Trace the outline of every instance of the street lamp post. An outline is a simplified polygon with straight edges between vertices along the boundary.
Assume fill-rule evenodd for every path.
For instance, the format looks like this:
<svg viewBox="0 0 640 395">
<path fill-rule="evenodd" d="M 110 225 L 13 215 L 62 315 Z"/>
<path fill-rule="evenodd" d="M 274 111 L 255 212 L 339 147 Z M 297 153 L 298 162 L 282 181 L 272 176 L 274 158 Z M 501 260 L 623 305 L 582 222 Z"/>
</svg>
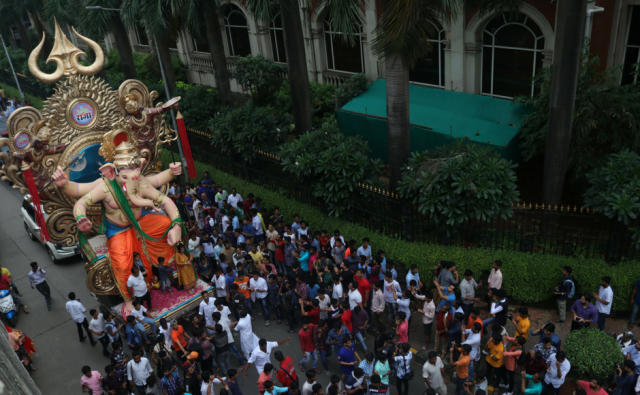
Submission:
<svg viewBox="0 0 640 395">
<path fill-rule="evenodd" d="M 5 54 L 6 54 L 11 71 L 13 75 L 16 85 L 21 97 L 23 104 L 25 101 L 25 96 L 22 90 L 16 73 L 13 66 L 12 61 L 4 40 L 2 35 L 0 33 L 0 40 L 4 49 Z"/>
<path fill-rule="evenodd" d="M 154 48 L 158 61 L 160 69 L 166 96 L 167 100 L 171 98 L 163 64 L 161 58 L 157 43 L 155 35 L 153 38 Z M 85 8 L 90 10 L 105 11 L 117 12 L 121 12 L 121 9 L 115 8 L 110 8 L 99 6 L 86 6 Z M 178 141 L 179 154 L 183 169 L 186 168 L 186 159 L 185 159 L 179 134 L 177 134 Z M 172 120 L 172 125 L 174 129 L 177 133 L 177 126 L 175 114 L 174 110 L 170 108 L 170 113 Z"/>
</svg>

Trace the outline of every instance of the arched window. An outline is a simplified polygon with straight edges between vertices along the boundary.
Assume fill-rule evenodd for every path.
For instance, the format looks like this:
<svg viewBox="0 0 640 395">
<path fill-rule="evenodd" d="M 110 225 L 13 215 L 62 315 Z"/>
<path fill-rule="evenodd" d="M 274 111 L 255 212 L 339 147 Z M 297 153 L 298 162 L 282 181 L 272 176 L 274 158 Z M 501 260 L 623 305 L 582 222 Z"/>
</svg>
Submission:
<svg viewBox="0 0 640 395">
<path fill-rule="evenodd" d="M 638 74 L 640 71 L 640 6 L 633 6 L 629 28 L 623 69 L 622 84 L 634 84 L 638 83 Z"/>
<path fill-rule="evenodd" d="M 146 31 L 144 27 L 140 25 L 135 25 L 134 30 L 136 38 L 136 42 L 140 45 L 149 45 L 149 40 Z"/>
<path fill-rule="evenodd" d="M 229 52 L 229 56 L 246 56 L 251 54 L 247 20 L 244 14 L 237 6 L 229 4 L 225 8 L 224 26 L 227 38 Z"/>
<path fill-rule="evenodd" d="M 438 86 L 445 86 L 444 71 L 444 58 L 445 36 L 445 32 L 441 25 L 436 22 L 428 22 L 432 27 L 432 32 L 428 41 L 431 47 L 428 55 L 418 61 L 410 71 L 410 81 L 415 82 Z"/>
<path fill-rule="evenodd" d="M 273 19 L 270 26 L 270 35 L 273 55 L 273 59 L 275 62 L 286 63 L 287 61 L 284 32 L 282 20 L 281 15 L 277 14 Z"/>
<path fill-rule="evenodd" d="M 362 37 L 362 25 L 358 26 L 357 32 L 352 42 L 348 42 L 345 38 L 343 32 L 334 31 L 331 25 L 331 21 L 327 18 L 324 23 L 325 35 L 325 45 L 327 60 L 327 67 L 329 70 L 350 72 L 357 73 L 364 72 L 364 57 Z"/>
<path fill-rule="evenodd" d="M 191 31 L 192 41 L 193 39 L 194 50 L 200 52 L 210 52 L 206 32 L 206 28 L 203 24 L 199 26 L 198 31 Z"/>
<path fill-rule="evenodd" d="M 498 14 L 489 22 L 483 32 L 482 73 L 482 93 L 495 96 L 512 97 L 523 95 L 528 96 L 533 95 L 535 90 L 534 77 L 542 68 L 544 37 L 539 27 L 526 14 Z"/>
</svg>

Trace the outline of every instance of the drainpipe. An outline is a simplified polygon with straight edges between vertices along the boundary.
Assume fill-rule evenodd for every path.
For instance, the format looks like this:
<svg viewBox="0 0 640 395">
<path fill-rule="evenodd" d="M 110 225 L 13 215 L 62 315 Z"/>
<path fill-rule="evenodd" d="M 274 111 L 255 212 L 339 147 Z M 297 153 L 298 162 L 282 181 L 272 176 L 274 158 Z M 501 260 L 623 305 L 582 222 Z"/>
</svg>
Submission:
<svg viewBox="0 0 640 395">
<path fill-rule="evenodd" d="M 584 49 L 586 53 L 589 49 L 592 30 L 593 18 L 593 14 L 600 13 L 604 11 L 604 7 L 599 6 L 595 5 L 595 0 L 591 0 L 587 5 L 585 27 L 584 35 L 585 41 L 585 47 Z"/>
</svg>

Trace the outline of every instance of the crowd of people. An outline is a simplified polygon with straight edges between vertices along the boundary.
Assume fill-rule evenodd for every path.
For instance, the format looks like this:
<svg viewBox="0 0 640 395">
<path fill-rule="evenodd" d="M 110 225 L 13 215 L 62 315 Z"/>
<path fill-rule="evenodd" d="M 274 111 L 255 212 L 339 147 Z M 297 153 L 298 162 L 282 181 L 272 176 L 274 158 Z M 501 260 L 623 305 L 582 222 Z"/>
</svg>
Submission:
<svg viewBox="0 0 640 395">
<path fill-rule="evenodd" d="M 502 261 L 491 262 L 486 280 L 469 270 L 459 273 L 454 262 L 440 261 L 431 271 L 421 272 L 414 263 L 406 270 L 387 259 L 384 251 L 375 250 L 369 239 L 352 240 L 338 231 L 315 230 L 296 214 L 287 224 L 277 206 L 268 212 L 254 195 L 243 197 L 233 188 L 229 193 L 206 175 L 200 184 L 181 189 L 176 183 L 168 190 L 186 220 L 189 238 L 182 250 L 184 262 L 198 278 L 212 285 L 212 292 L 202 292 L 199 308 L 179 321 L 153 320 L 147 288 L 136 290 L 136 280 L 130 283 L 134 295 L 133 310 L 124 320 L 112 312 L 89 311 L 90 320 L 85 317 L 86 309 L 73 293 L 68 294 L 67 310 L 77 325 L 80 342 L 88 338 L 92 344 L 101 343 L 103 353 L 111 360 L 103 373 L 83 365 L 81 381 L 83 389 L 94 394 L 183 394 L 242 394 L 239 383 L 250 368 L 255 368 L 259 376 L 254 394 L 343 394 L 416 393 L 447 395 L 449 380 L 455 385 L 456 395 L 487 395 L 491 393 L 557 394 L 572 367 L 556 329 L 567 320 L 567 304 L 571 315 L 571 330 L 592 326 L 604 330 L 614 300 L 610 277 L 603 277 L 598 292 L 576 296 L 576 284 L 570 267 L 563 268 L 561 282 L 554 290 L 560 320 L 532 329 L 527 307 L 509 308 L 509 300 L 503 288 Z M 628 333 L 619 338 L 626 360 L 616 370 L 616 395 L 640 392 L 640 344 Z M 261 339 L 253 331 L 254 316 L 262 315 L 265 325 L 283 325 L 291 335 L 283 339 Z M 605 395 L 604 383 L 595 380 L 576 382 L 588 394 Z M 292 340 L 298 343 L 303 358 L 295 359 L 277 347 Z M 416 348 L 422 349 L 426 358 L 421 370 L 415 367 Z M 324 372 L 331 382 L 323 387 L 317 379 Z M 420 374 L 424 383 L 417 387 L 413 376 Z M 143 277 L 136 264 L 131 277 Z M 169 281 L 164 289 L 170 291 L 176 284 Z M 182 280 L 178 286 L 189 286 Z"/>
</svg>

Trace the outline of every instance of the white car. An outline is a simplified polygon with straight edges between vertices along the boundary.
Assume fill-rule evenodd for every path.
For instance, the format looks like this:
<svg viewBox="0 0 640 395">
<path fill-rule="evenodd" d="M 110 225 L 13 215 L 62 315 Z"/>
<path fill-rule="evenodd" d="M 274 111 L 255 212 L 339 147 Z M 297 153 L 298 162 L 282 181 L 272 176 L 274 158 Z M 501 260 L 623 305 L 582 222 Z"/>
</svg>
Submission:
<svg viewBox="0 0 640 395">
<path fill-rule="evenodd" d="M 31 201 L 30 195 L 25 195 L 23 201 L 22 200 L 21 212 L 23 219 L 24 226 L 28 236 L 35 241 L 40 241 L 40 228 L 37 224 L 35 218 L 35 209 Z M 79 254 L 79 250 L 78 246 L 64 246 L 60 244 L 55 244 L 48 241 L 42 243 L 45 247 L 49 256 L 53 263 L 57 263 L 62 260 Z"/>
</svg>

